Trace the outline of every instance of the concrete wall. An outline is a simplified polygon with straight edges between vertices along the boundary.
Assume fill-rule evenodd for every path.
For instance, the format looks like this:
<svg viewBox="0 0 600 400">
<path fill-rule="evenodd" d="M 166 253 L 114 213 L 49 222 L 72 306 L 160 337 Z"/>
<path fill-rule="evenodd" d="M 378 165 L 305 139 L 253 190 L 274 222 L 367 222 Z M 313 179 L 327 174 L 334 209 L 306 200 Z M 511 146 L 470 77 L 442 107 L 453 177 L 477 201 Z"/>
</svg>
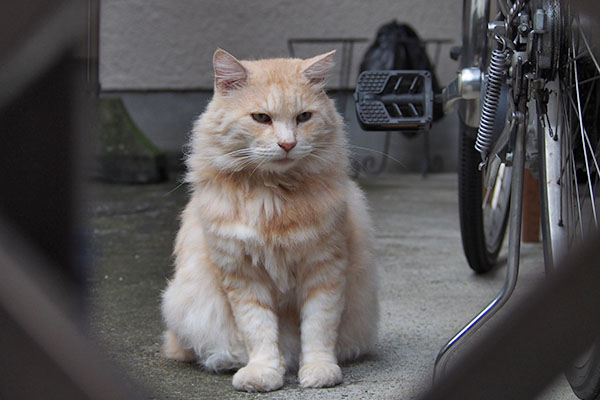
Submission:
<svg viewBox="0 0 600 400">
<path fill-rule="evenodd" d="M 359 37 L 373 39 L 379 26 L 394 19 L 411 24 L 423 38 L 450 38 L 458 44 L 462 6 L 459 0 L 273 0 L 102 0 L 101 5 L 100 67 L 100 81 L 104 90 L 123 89 L 212 89 L 211 65 L 212 55 L 216 47 L 222 47 L 240 58 L 258 58 L 288 56 L 287 39 L 295 38 Z M 448 81 L 455 65 L 446 57 L 449 46 L 445 46 L 439 69 L 442 81 Z M 329 49 L 332 45 L 320 46 L 303 46 L 299 55 L 313 55 Z M 354 67 L 358 63 L 368 44 L 361 44 L 356 47 Z"/>
<path fill-rule="evenodd" d="M 241 59 L 288 56 L 287 41 L 292 38 L 369 38 L 368 42 L 355 45 L 349 87 L 354 87 L 360 60 L 381 25 L 394 20 L 411 24 L 423 39 L 451 39 L 454 43 L 442 45 L 436 72 L 442 84 L 448 83 L 453 77 L 457 64 L 448 57 L 448 48 L 459 43 L 462 2 L 458 0 L 343 0 L 247 0 L 200 1 L 196 0 L 103 0 L 101 4 L 100 39 L 100 82 L 102 90 L 122 96 L 134 119 L 155 143 L 169 152 L 177 154 L 184 142 L 194 117 L 203 110 L 212 88 L 212 54 L 217 47 L 224 48 Z M 455 120 L 451 117 L 436 125 L 431 135 L 431 150 L 434 170 L 454 170 L 456 163 Z M 340 91 L 346 98 L 346 106 L 342 111 L 346 119 L 351 142 L 355 146 L 370 148 L 373 152 L 355 148 L 359 161 L 364 163 L 367 154 L 375 155 L 383 149 L 385 133 L 364 133 L 356 124 L 349 91 Z M 408 139 L 399 134 L 393 134 L 391 141 L 392 156 L 404 163 L 405 168 L 390 160 L 391 170 L 419 170 L 422 166 L 423 137 Z M 297 57 L 307 57 L 327 51 L 334 47 L 341 49 L 339 45 L 304 45 L 296 46 Z M 333 72 L 330 87 L 335 90 L 341 87 L 337 71 Z M 435 48 L 431 45 L 428 50 L 433 59 Z"/>
</svg>

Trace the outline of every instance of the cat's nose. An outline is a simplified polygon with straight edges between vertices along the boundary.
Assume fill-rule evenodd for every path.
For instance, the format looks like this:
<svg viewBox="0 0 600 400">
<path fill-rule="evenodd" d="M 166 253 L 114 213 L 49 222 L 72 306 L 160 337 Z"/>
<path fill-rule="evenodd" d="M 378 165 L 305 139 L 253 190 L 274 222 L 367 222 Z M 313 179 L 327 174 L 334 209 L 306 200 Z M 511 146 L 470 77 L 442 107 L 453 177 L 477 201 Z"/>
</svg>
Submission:
<svg viewBox="0 0 600 400">
<path fill-rule="evenodd" d="M 290 142 L 278 142 L 278 145 L 287 152 L 291 151 L 296 145 L 296 141 L 292 141 Z"/>
</svg>

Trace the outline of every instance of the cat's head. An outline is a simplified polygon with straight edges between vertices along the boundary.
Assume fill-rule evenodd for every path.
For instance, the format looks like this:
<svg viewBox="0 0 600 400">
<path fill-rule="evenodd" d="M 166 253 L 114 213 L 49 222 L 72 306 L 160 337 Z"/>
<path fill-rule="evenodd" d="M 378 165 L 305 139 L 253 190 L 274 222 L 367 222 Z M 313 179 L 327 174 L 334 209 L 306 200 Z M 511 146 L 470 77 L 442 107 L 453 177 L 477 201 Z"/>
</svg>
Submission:
<svg viewBox="0 0 600 400">
<path fill-rule="evenodd" d="M 214 96 L 206 111 L 197 122 L 194 131 L 196 141 L 193 151 L 203 159 L 210 159 L 211 166 L 226 172 L 284 174 L 292 171 L 314 173 L 337 167 L 345 168 L 346 156 L 345 141 L 342 131 L 342 121 L 333 103 L 326 95 L 323 89 L 325 80 L 333 65 L 334 51 L 308 59 L 274 59 L 251 61 L 240 61 L 228 53 L 220 49 L 215 52 L 213 60 L 215 79 Z"/>
</svg>

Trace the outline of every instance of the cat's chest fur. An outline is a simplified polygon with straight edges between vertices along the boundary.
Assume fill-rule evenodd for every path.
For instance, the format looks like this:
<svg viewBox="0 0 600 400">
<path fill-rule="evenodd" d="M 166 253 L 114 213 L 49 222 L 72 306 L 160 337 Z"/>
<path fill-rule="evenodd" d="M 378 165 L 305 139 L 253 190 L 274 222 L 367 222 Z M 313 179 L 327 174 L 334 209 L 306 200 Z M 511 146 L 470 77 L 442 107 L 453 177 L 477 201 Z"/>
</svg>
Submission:
<svg viewBox="0 0 600 400">
<path fill-rule="evenodd" d="M 285 292 L 294 286 L 295 275 L 314 249 L 323 242 L 336 240 L 333 232 L 343 229 L 346 211 L 346 204 L 344 200 L 344 186 L 338 182 L 328 185 L 321 182 L 313 182 L 292 189 L 273 185 L 260 185 L 251 189 L 215 184 L 209 184 L 195 193 L 199 196 L 198 210 L 209 246 L 229 246 L 233 251 L 237 250 L 249 260 L 253 267 L 264 268 L 280 291 Z"/>
</svg>

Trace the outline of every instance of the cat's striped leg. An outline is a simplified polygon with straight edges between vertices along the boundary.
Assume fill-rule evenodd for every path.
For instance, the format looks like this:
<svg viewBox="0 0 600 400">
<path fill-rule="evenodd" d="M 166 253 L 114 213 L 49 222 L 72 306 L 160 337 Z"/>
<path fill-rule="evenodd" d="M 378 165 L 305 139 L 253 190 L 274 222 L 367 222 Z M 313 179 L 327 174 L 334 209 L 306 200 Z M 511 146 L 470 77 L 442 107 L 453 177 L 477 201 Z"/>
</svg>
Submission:
<svg viewBox="0 0 600 400">
<path fill-rule="evenodd" d="M 233 271 L 223 272 L 223 285 L 228 297 L 238 329 L 243 338 L 249 358 L 248 364 L 237 371 L 233 378 L 232 383 L 235 389 L 250 392 L 275 390 L 282 387 L 286 366 L 278 345 L 278 320 L 275 312 L 272 294 L 270 289 L 264 282 L 268 281 L 265 276 L 261 277 L 256 267 L 249 266 Z"/>
<path fill-rule="evenodd" d="M 302 283 L 301 330 L 301 347 L 300 368 L 298 374 L 300 386 L 306 388 L 330 387 L 339 384 L 342 380 L 341 370 L 337 363 L 335 350 L 341 316 L 344 306 L 344 295 L 346 260 L 339 257 L 306 267 L 308 271 Z"/>
</svg>

